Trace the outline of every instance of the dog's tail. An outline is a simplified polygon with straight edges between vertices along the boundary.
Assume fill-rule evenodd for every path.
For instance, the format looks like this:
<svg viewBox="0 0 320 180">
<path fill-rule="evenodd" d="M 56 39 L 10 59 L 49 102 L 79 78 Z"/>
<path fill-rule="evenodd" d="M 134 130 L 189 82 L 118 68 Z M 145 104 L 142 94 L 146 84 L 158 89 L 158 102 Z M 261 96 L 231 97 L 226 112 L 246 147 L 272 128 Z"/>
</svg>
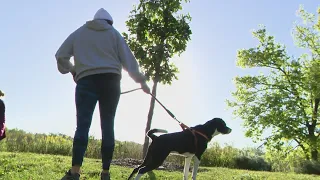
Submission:
<svg viewBox="0 0 320 180">
<path fill-rule="evenodd" d="M 154 135 L 154 133 L 167 133 L 167 131 L 162 129 L 152 129 L 148 131 L 147 134 L 148 137 L 153 140 L 158 136 Z"/>
</svg>

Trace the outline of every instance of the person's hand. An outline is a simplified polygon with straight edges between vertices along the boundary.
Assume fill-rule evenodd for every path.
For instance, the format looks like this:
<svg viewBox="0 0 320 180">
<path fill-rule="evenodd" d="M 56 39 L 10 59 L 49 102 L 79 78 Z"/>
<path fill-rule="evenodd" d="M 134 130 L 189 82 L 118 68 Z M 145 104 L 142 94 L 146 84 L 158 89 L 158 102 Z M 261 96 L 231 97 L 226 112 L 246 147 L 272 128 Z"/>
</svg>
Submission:
<svg viewBox="0 0 320 180">
<path fill-rule="evenodd" d="M 150 89 L 146 83 L 147 82 L 143 82 L 142 84 L 141 82 L 141 87 L 142 89 L 145 93 L 150 94 Z"/>
</svg>

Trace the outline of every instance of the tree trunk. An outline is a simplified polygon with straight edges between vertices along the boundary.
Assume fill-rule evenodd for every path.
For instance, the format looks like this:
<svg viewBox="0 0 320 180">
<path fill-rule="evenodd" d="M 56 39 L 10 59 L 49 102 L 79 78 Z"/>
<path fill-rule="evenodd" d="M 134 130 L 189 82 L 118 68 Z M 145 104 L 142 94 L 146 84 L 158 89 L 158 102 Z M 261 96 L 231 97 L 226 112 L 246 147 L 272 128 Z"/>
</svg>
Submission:
<svg viewBox="0 0 320 180">
<path fill-rule="evenodd" d="M 308 152 L 306 151 L 304 151 L 305 156 L 306 160 L 310 160 L 310 156 Z"/>
<path fill-rule="evenodd" d="M 155 99 L 151 97 L 150 107 L 149 110 L 148 115 L 148 119 L 146 124 L 145 135 L 144 133 L 145 137 L 143 148 L 143 156 L 142 158 L 144 159 L 147 152 L 147 151 L 149 144 L 149 139 L 146 135 L 146 134 L 150 129 L 153 115 L 155 103 Z M 155 78 L 152 90 L 152 94 L 156 97 L 157 87 L 159 81 L 158 78 Z"/>
<path fill-rule="evenodd" d="M 302 149 L 304 153 L 306 160 L 310 160 L 309 152 L 308 149 L 304 148 L 306 147 L 301 143 L 301 141 L 296 138 L 294 138 L 294 139 Z"/>
<path fill-rule="evenodd" d="M 165 7 L 164 3 L 162 8 L 164 9 L 163 13 L 164 21 L 164 27 L 162 32 L 161 33 L 161 44 L 159 52 L 161 55 L 159 59 L 155 62 L 156 66 L 155 67 L 155 75 L 154 82 L 152 90 L 152 94 L 156 97 L 157 85 L 159 83 L 160 79 L 160 75 L 159 75 L 161 68 L 161 63 L 165 58 L 165 43 L 167 28 L 168 16 L 166 16 L 165 12 L 168 12 L 168 7 Z M 152 119 L 154 110 L 155 100 L 154 98 L 151 98 L 150 106 L 148 116 L 148 118 L 145 131 L 145 135 L 150 130 L 151 124 Z M 149 139 L 146 135 L 145 138 L 143 149 L 143 159 L 145 158 L 149 145 Z"/>
<path fill-rule="evenodd" d="M 312 143 L 312 145 L 310 145 L 311 153 L 311 159 L 315 161 L 318 161 L 318 148 L 317 150 L 318 144 L 318 136 L 315 135 L 316 127 L 317 125 L 318 109 L 320 101 L 319 97 L 318 99 L 317 97 L 315 100 L 315 103 L 313 111 L 312 124 L 308 127 L 309 135 L 310 139 Z"/>
<path fill-rule="evenodd" d="M 318 161 L 318 150 L 317 149 L 313 149 L 312 151 L 311 149 L 311 156 L 312 160 L 317 161 Z"/>
</svg>

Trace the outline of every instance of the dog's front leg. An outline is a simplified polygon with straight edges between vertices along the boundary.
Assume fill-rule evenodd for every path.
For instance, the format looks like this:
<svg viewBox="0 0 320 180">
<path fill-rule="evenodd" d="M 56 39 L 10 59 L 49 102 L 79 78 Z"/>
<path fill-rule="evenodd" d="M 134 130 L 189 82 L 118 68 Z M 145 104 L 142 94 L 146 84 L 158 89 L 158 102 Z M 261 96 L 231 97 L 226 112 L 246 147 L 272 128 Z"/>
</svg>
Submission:
<svg viewBox="0 0 320 180">
<path fill-rule="evenodd" d="M 188 175 L 191 161 L 192 160 L 192 156 L 190 157 L 186 157 L 185 159 L 184 174 L 183 180 L 187 180 L 188 179 Z"/>
<path fill-rule="evenodd" d="M 194 161 L 194 166 L 192 176 L 192 180 L 196 180 L 196 176 L 197 176 L 198 169 L 200 162 L 200 161 L 197 156 L 195 156 Z"/>
</svg>

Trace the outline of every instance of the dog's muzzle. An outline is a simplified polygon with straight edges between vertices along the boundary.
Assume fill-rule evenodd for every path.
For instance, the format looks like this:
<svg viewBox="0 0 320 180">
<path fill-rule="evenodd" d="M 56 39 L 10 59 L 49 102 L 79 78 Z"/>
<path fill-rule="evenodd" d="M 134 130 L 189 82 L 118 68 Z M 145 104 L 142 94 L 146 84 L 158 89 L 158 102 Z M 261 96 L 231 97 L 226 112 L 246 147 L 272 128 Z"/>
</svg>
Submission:
<svg viewBox="0 0 320 180">
<path fill-rule="evenodd" d="M 228 134 L 232 132 L 232 129 L 230 128 L 229 127 L 226 134 Z"/>
</svg>

